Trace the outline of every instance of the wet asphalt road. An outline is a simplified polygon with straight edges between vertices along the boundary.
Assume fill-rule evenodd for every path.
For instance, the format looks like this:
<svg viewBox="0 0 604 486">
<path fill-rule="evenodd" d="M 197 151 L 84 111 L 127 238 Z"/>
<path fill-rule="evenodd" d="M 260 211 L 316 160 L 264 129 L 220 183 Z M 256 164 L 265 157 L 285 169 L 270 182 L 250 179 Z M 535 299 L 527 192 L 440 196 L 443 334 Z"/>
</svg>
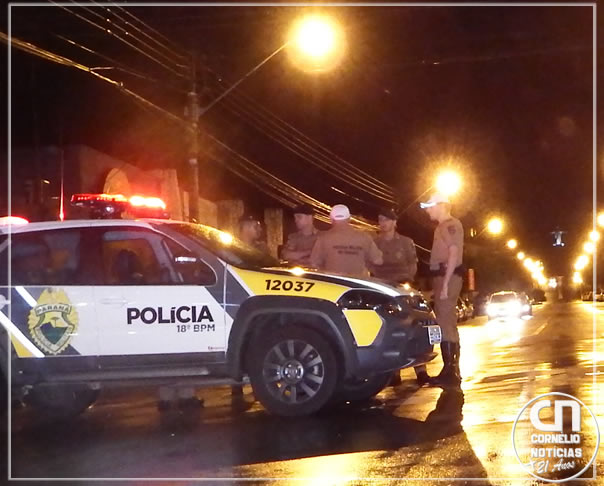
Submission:
<svg viewBox="0 0 604 486">
<path fill-rule="evenodd" d="M 576 302 L 537 306 L 531 320 L 490 321 L 483 317 L 461 325 L 463 391 L 415 387 L 413 370 L 404 370 L 402 386 L 386 389 L 371 403 L 361 407 L 343 406 L 309 418 L 285 419 L 267 415 L 246 386 L 244 400 L 232 400 L 229 387 L 199 390 L 198 396 L 205 398 L 205 407 L 199 411 L 158 413 L 153 389 L 116 390 L 107 391 L 92 409 L 66 425 L 45 425 L 27 408 L 12 411 L 11 477 L 16 478 L 165 478 L 156 484 L 176 484 L 167 478 L 226 478 L 248 478 L 282 478 L 284 483 L 321 485 L 362 484 L 368 481 L 424 479 L 417 484 L 448 484 L 436 478 L 479 478 L 471 484 L 529 484 L 527 475 L 516 461 L 510 440 L 512 424 L 521 408 L 534 396 L 553 391 L 572 394 L 590 406 L 604 426 L 604 305 Z M 604 475 L 603 452 L 599 452 L 598 476 Z M 440 357 L 428 367 L 433 375 L 440 369 Z M 593 315 L 598 322 L 594 354 Z M 602 478 L 587 484 L 604 484 Z M 594 370 L 600 382 L 594 386 Z M 89 480 L 82 480 L 81 484 L 95 484 Z M 600 404 L 593 404 L 598 394 Z M 593 358 L 599 366 L 593 369 Z M 142 479 L 135 484 L 148 484 Z"/>
</svg>

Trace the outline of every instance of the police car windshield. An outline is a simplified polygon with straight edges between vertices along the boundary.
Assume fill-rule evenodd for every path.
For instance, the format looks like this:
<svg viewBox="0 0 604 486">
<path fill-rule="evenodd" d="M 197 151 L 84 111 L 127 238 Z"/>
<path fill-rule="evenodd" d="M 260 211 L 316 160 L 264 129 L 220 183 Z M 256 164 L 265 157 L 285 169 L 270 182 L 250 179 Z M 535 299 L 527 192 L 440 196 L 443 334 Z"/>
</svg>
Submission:
<svg viewBox="0 0 604 486">
<path fill-rule="evenodd" d="M 199 244 L 206 248 L 229 264 L 242 267 L 260 268 L 280 266 L 280 261 L 261 251 L 224 232 L 212 227 L 199 224 L 187 223 L 171 223 L 169 224 L 160 224 L 167 233 L 173 231 L 192 239 Z"/>
</svg>

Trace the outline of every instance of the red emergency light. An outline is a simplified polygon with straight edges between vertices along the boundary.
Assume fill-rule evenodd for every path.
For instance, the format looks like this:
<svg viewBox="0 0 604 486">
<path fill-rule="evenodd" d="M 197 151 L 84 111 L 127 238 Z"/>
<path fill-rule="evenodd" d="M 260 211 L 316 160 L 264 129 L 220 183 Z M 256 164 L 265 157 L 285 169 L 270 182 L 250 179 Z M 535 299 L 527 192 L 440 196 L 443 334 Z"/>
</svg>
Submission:
<svg viewBox="0 0 604 486">
<path fill-rule="evenodd" d="M 136 195 L 128 198 L 120 194 L 74 194 L 71 199 L 72 205 L 82 207 L 89 208 L 91 212 L 91 217 L 98 219 L 122 218 L 122 213 L 127 212 L 137 217 L 167 218 L 166 205 L 161 198 Z"/>
</svg>

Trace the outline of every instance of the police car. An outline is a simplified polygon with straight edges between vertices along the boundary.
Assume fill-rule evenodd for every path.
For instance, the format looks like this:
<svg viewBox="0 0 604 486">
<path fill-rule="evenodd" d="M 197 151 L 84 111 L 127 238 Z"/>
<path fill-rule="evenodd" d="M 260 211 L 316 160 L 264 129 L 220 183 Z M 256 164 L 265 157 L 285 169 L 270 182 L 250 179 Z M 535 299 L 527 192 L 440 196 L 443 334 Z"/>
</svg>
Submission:
<svg viewBox="0 0 604 486">
<path fill-rule="evenodd" d="M 351 278 L 288 266 L 246 245 L 229 234 L 209 226 L 158 218 L 136 219 L 91 219 L 0 225 L 0 258 L 5 268 L 0 275 L 0 322 L 8 339 L 0 339 L 0 364 L 6 378 L 10 372 L 13 393 L 50 415 L 69 416 L 82 412 L 95 401 L 100 389 L 115 385 L 152 384 L 234 384 L 249 379 L 256 398 L 272 413 L 287 416 L 308 415 L 337 400 L 363 400 L 384 389 L 393 371 L 434 359 L 433 345 L 440 342 L 440 329 L 423 297 L 409 288 L 396 288 L 375 280 Z M 131 203 L 100 196 L 76 196 L 74 202 L 92 207 L 96 218 L 104 212 L 119 216 Z"/>
</svg>

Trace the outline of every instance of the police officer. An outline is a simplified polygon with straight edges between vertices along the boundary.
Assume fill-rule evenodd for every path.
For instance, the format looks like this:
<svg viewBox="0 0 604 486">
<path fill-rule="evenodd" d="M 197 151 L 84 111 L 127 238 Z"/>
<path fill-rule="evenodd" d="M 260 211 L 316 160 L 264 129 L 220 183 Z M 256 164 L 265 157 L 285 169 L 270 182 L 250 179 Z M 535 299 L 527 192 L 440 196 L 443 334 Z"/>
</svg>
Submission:
<svg viewBox="0 0 604 486">
<path fill-rule="evenodd" d="M 434 233 L 434 237 L 430 260 L 430 269 L 432 277 L 436 318 L 442 330 L 441 352 L 444 364 L 443 368 L 438 376 L 431 379 L 431 383 L 439 386 L 460 385 L 459 362 L 460 346 L 457 326 L 456 303 L 462 287 L 463 265 L 463 244 L 464 234 L 461 222 L 457 219 L 451 216 L 451 205 L 447 195 L 436 193 L 425 203 L 421 203 L 421 207 L 427 210 L 430 219 L 438 223 Z"/>
<path fill-rule="evenodd" d="M 249 214 L 242 217 L 239 222 L 239 239 L 260 251 L 266 253 L 270 252 L 266 243 L 262 238 L 262 225 L 259 219 L 253 215 Z"/>
<path fill-rule="evenodd" d="M 296 265 L 309 266 L 311 253 L 320 231 L 314 227 L 314 212 L 312 207 L 307 204 L 303 204 L 294 208 L 293 212 L 296 226 L 298 231 L 289 235 L 285 246 L 282 251 L 282 258 Z"/>
<path fill-rule="evenodd" d="M 392 283 L 400 283 L 413 281 L 417 272 L 417 256 L 414 242 L 411 238 L 401 235 L 396 231 L 397 217 L 395 210 L 391 208 L 382 208 L 378 214 L 378 221 L 380 230 L 375 240 L 376 245 L 383 252 L 383 264 L 378 266 L 371 266 L 372 273 L 375 277 L 386 280 Z"/>
<path fill-rule="evenodd" d="M 383 252 L 383 264 L 379 266 L 372 266 L 372 272 L 374 276 L 396 284 L 413 281 L 417 272 L 417 255 L 415 245 L 412 239 L 396 232 L 397 214 L 393 208 L 381 208 L 378 214 L 378 222 L 380 231 L 375 240 L 377 247 Z M 428 384 L 430 378 L 427 373 L 425 365 L 415 367 L 417 382 L 420 387 Z M 394 372 L 391 386 L 397 386 L 401 384 L 400 372 Z"/>
<path fill-rule="evenodd" d="M 332 227 L 328 230 L 319 235 L 312 251 L 310 259 L 311 266 L 331 272 L 335 272 L 357 277 L 369 277 L 368 265 L 381 265 L 383 261 L 382 253 L 377 247 L 370 235 L 351 226 L 350 221 L 351 215 L 347 206 L 339 204 L 333 207 L 330 213 Z"/>
</svg>

